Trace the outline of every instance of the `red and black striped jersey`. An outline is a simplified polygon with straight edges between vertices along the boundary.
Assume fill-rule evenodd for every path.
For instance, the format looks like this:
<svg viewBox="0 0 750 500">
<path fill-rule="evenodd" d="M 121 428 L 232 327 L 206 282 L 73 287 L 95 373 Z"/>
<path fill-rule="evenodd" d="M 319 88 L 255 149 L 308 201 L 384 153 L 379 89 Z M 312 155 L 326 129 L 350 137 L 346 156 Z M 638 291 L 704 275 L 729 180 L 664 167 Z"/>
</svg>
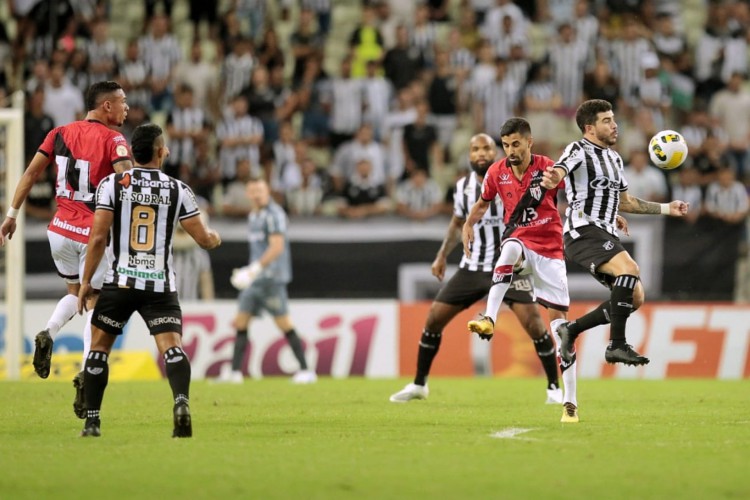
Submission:
<svg viewBox="0 0 750 500">
<path fill-rule="evenodd" d="M 76 241 L 87 243 L 93 221 L 96 188 L 101 180 L 114 172 L 114 165 L 120 161 L 131 160 L 131 153 L 124 136 L 120 133 L 95 120 L 81 120 L 54 129 L 48 134 L 37 151 L 48 157 L 56 168 L 56 183 L 55 190 L 57 210 L 49 226 L 49 230 Z"/>
<path fill-rule="evenodd" d="M 504 220 L 506 227 L 502 239 L 513 237 L 522 241 L 527 248 L 545 257 L 563 259 L 562 221 L 558 211 L 556 201 L 558 189 L 564 187 L 563 183 L 551 190 L 541 187 L 542 175 L 547 166 L 554 165 L 554 161 L 546 156 L 532 155 L 530 164 L 520 180 L 515 175 L 511 167 L 504 158 L 490 166 L 483 181 L 482 200 L 491 201 L 499 194 L 504 206 Z"/>
</svg>

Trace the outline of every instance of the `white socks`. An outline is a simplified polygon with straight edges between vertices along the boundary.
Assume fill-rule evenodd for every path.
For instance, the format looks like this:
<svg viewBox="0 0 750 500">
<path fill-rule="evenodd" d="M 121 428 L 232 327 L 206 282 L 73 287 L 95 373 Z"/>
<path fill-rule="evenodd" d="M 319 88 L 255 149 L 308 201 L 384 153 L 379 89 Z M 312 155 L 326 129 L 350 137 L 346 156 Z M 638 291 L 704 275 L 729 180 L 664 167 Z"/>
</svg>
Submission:
<svg viewBox="0 0 750 500">
<path fill-rule="evenodd" d="M 55 308 L 52 315 L 49 319 L 46 328 L 49 332 L 53 340 L 62 327 L 70 321 L 74 317 L 77 312 L 78 302 L 78 298 L 76 295 L 68 294 L 60 299 Z"/>
<path fill-rule="evenodd" d="M 491 288 L 488 294 L 487 309 L 485 315 L 491 318 L 495 324 L 496 322 L 498 313 L 505 295 L 511 283 L 514 264 L 519 260 L 523 253 L 522 246 L 516 241 L 511 240 L 503 244 L 500 255 L 495 265 Z"/>
<path fill-rule="evenodd" d="M 562 376 L 564 395 L 563 403 L 571 402 L 578 407 L 576 386 L 577 382 L 576 377 L 577 365 L 577 361 L 575 361 L 569 365 L 563 362 L 559 355 L 559 351 L 561 340 L 559 336 L 557 335 L 556 330 L 559 325 L 567 321 L 563 319 L 557 319 L 550 322 L 550 328 L 554 335 L 555 341 L 557 345 L 558 355 L 558 359 Z"/>
</svg>

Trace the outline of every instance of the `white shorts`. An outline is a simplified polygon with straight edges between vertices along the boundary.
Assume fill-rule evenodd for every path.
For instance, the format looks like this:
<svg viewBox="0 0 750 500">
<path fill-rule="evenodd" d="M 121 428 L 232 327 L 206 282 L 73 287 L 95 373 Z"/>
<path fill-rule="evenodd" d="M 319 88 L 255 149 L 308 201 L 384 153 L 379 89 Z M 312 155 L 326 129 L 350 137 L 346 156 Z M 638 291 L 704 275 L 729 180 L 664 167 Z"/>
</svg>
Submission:
<svg viewBox="0 0 750 500">
<path fill-rule="evenodd" d="M 48 230 L 47 233 L 52 257 L 58 273 L 68 284 L 75 284 L 80 283 L 80 277 L 84 271 L 84 267 L 87 250 L 87 245 L 65 237 L 57 233 Z M 104 255 L 91 280 L 91 284 L 94 289 L 101 290 L 108 267 L 108 260 Z"/>
<path fill-rule="evenodd" d="M 570 302 L 567 281 L 566 265 L 564 259 L 555 259 L 543 256 L 527 248 L 522 241 L 515 238 L 510 238 L 502 242 L 515 241 L 523 246 L 523 255 L 524 259 L 520 269 L 514 270 L 522 275 L 531 275 L 533 283 L 533 291 L 536 299 L 539 304 L 555 310 L 565 311 L 569 309 Z"/>
</svg>

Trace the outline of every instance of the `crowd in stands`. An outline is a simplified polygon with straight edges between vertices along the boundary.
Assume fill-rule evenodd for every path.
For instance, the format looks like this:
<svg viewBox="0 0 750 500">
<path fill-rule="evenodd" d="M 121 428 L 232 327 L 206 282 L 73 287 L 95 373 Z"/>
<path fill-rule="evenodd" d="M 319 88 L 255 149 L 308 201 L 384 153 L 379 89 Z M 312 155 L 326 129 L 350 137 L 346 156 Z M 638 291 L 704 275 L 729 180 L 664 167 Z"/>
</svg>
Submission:
<svg viewBox="0 0 750 500">
<path fill-rule="evenodd" d="M 613 103 L 621 133 L 617 147 L 627 163 L 626 174 L 633 195 L 659 201 L 679 196 L 691 202 L 694 213 L 743 224 L 748 212 L 747 187 L 750 183 L 750 92 L 747 78 L 750 59 L 750 4 L 745 0 L 695 0 L 706 12 L 701 26 L 688 24 L 682 0 L 380 0 L 341 2 L 334 0 L 189 0 L 190 30 L 177 30 L 173 16 L 176 0 L 144 0 L 142 30 L 125 39 L 113 39 L 112 0 L 9 0 L 12 19 L 0 22 L 0 100 L 9 105 L 8 95 L 20 89 L 26 92 L 25 151 L 27 162 L 49 129 L 84 116 L 83 94 L 90 82 L 114 78 L 126 89 L 130 110 L 123 132 L 128 138 L 135 126 L 151 120 L 166 126 L 171 153 L 166 172 L 187 182 L 218 216 L 243 216 L 249 212 L 242 185 L 251 176 L 266 176 L 278 201 L 294 216 L 362 218 L 385 213 L 420 220 L 451 212 L 452 183 L 469 170 L 465 151 L 471 134 L 484 131 L 495 137 L 505 119 L 521 114 L 531 122 L 536 152 L 556 158 L 564 145 L 580 136 L 572 117 L 581 100 L 600 97 Z M 688 163 L 669 175 L 648 164 L 647 141 L 655 131 L 669 128 L 682 132 L 691 148 Z M 54 172 L 36 185 L 28 202 L 28 215 L 48 219 L 54 196 Z M 338 7 L 351 12 L 354 3 L 359 10 L 359 22 L 336 24 Z"/>
</svg>

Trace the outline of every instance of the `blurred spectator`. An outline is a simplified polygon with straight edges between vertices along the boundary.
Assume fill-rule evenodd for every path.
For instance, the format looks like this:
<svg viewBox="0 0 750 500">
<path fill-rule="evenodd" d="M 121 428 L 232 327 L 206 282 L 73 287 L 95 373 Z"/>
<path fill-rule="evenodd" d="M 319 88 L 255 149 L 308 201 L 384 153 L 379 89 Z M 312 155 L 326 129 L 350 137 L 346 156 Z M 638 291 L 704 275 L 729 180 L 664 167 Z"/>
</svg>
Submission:
<svg viewBox="0 0 750 500">
<path fill-rule="evenodd" d="M 24 86 L 24 90 L 27 92 L 33 92 L 37 87 L 46 85 L 49 80 L 49 71 L 50 69 L 48 61 L 42 59 L 34 61 L 31 70 L 31 74 L 27 79 Z"/>
<path fill-rule="evenodd" d="M 140 106 L 145 109 L 151 109 L 151 91 L 148 84 L 148 69 L 144 61 L 139 58 L 139 54 L 138 41 L 134 39 L 128 42 L 123 63 L 119 69 L 119 75 L 117 79 L 122 86 L 127 96 L 128 102 L 131 107 Z"/>
<path fill-rule="evenodd" d="M 48 82 L 45 86 L 44 99 L 44 112 L 52 118 L 56 127 L 61 126 L 82 118 L 85 112 L 84 105 L 83 94 L 77 87 L 73 86 L 65 76 L 65 69 L 63 65 L 56 63 L 50 68 L 50 77 Z"/>
<path fill-rule="evenodd" d="M 194 40 L 191 45 L 189 58 L 182 60 L 175 69 L 174 80 L 176 86 L 185 84 L 190 86 L 193 91 L 194 105 L 206 111 L 210 117 L 215 118 L 219 113 L 218 99 L 219 85 L 217 79 L 218 70 L 216 65 L 205 60 L 203 56 L 203 43 L 209 43 Z"/>
<path fill-rule="evenodd" d="M 285 63 L 285 55 L 279 43 L 279 37 L 273 26 L 267 26 L 263 34 L 262 40 L 258 48 L 257 57 L 260 64 L 264 66 L 270 71 L 277 67 L 284 67 Z"/>
<path fill-rule="evenodd" d="M 359 128 L 355 137 L 343 144 L 337 151 L 333 159 L 330 171 L 336 191 L 341 192 L 345 185 L 357 172 L 357 166 L 362 159 L 367 160 L 367 174 L 364 178 L 376 184 L 385 186 L 389 178 L 385 159 L 385 152 L 383 146 L 374 140 L 372 127 L 364 123 Z"/>
<path fill-rule="evenodd" d="M 373 128 L 375 138 L 379 141 L 383 136 L 383 129 L 384 121 L 389 109 L 391 100 L 393 99 L 393 89 L 391 84 L 386 78 L 381 75 L 380 69 L 380 65 L 377 61 L 373 60 L 366 63 L 367 73 L 363 83 L 364 87 L 365 105 L 364 122 L 370 124 Z"/>
<path fill-rule="evenodd" d="M 651 51 L 650 41 L 644 36 L 645 28 L 634 16 L 626 16 L 621 36 L 613 40 L 609 47 L 610 57 L 613 63 L 614 72 L 618 79 L 620 95 L 624 103 L 629 107 L 637 106 L 637 99 L 635 91 L 638 87 L 642 78 L 642 59 L 644 54 Z"/>
<path fill-rule="evenodd" d="M 144 31 L 145 31 L 157 13 L 158 10 L 161 9 L 161 14 L 169 21 L 171 20 L 172 10 L 173 10 L 174 0 L 144 0 L 144 10 L 145 14 L 144 19 Z"/>
<path fill-rule="evenodd" d="M 700 173 L 700 181 L 704 194 L 706 189 L 709 184 L 717 180 L 717 175 L 719 171 L 731 165 L 731 158 L 718 136 L 710 132 L 704 140 L 702 148 L 698 154 L 694 156 L 692 166 Z"/>
<path fill-rule="evenodd" d="M 388 213 L 391 209 L 391 203 L 386 194 L 385 184 L 374 177 L 372 165 L 368 159 L 360 159 L 356 164 L 354 171 L 349 177 L 343 190 L 343 203 L 339 208 L 338 212 L 341 217 L 356 219 Z"/>
<path fill-rule="evenodd" d="M 302 8 L 299 14 L 298 25 L 296 31 L 291 35 L 290 42 L 293 56 L 295 61 L 294 66 L 292 80 L 295 86 L 300 83 L 305 72 L 306 66 L 309 60 L 313 57 L 318 57 L 322 55 L 325 42 L 325 38 L 320 32 L 315 29 L 313 22 L 313 12 L 309 9 Z"/>
<path fill-rule="evenodd" d="M 648 155 L 645 150 L 640 148 L 632 151 L 631 149 L 627 164 L 624 168 L 624 177 L 627 181 L 629 194 L 638 198 L 658 202 L 664 202 L 668 201 L 668 188 L 665 176 L 658 168 L 650 165 L 648 160 Z"/>
<path fill-rule="evenodd" d="M 216 135 L 219 147 L 219 161 L 222 173 L 222 180 L 224 184 L 234 180 L 238 175 L 236 168 L 240 160 L 248 160 L 250 171 L 248 175 L 254 177 L 260 177 L 260 145 L 263 141 L 263 127 L 261 121 L 249 114 L 247 98 L 241 94 L 233 98 L 222 120 L 216 129 Z M 244 185 L 242 191 L 244 197 Z"/>
<path fill-rule="evenodd" d="M 189 17 L 193 27 L 193 39 L 198 40 L 202 38 L 200 34 L 200 25 L 202 21 L 206 21 L 209 38 L 215 38 L 218 32 L 218 0 L 190 0 L 189 11 Z"/>
<path fill-rule="evenodd" d="M 430 13 L 429 17 L 431 21 L 442 23 L 450 22 L 449 5 L 449 0 L 426 0 L 426 4 L 428 5 Z"/>
<path fill-rule="evenodd" d="M 458 97 L 460 91 L 458 79 L 450 63 L 449 52 L 440 49 L 436 54 L 435 61 L 436 65 L 434 75 L 428 89 L 428 97 L 429 109 L 431 113 L 430 120 L 435 124 L 438 136 L 438 141 L 443 149 L 445 158 L 450 158 L 450 148 L 457 125 Z"/>
<path fill-rule="evenodd" d="M 54 127 L 53 119 L 45 113 L 43 108 L 45 99 L 43 86 L 39 86 L 37 89 L 27 95 L 27 104 L 24 116 L 24 165 L 28 165 L 37 151 L 38 145 L 42 143 L 46 136 Z M 25 212 L 27 216 L 47 221 L 51 220 L 55 207 L 55 168 L 46 168 L 32 187 L 27 198 L 25 206 Z"/>
<path fill-rule="evenodd" d="M 514 30 L 513 35 L 518 36 L 523 38 L 527 36 L 528 24 L 526 17 L 520 7 L 511 0 L 496 0 L 494 6 L 490 8 L 485 17 L 483 25 L 482 32 L 486 38 L 492 39 L 493 33 L 497 31 L 498 27 L 502 25 L 503 20 L 506 16 L 510 18 Z"/>
<path fill-rule="evenodd" d="M 440 214 L 443 209 L 443 194 L 440 187 L 435 180 L 429 177 L 427 171 L 420 169 L 416 169 L 411 171 L 408 178 L 400 183 L 396 190 L 396 199 L 397 203 L 396 210 L 397 214 L 412 220 L 425 220 Z"/>
<path fill-rule="evenodd" d="M 748 173 L 748 150 L 750 146 L 750 91 L 744 88 L 745 78 L 742 73 L 733 73 L 725 89 L 716 92 L 710 102 L 710 114 L 714 121 L 729 135 L 729 147 L 728 151 L 732 158 L 733 166 L 736 170 L 739 181 L 744 182 Z"/>
<path fill-rule="evenodd" d="M 256 66 L 256 61 L 252 52 L 252 44 L 249 39 L 244 37 L 233 40 L 232 52 L 225 57 L 222 67 L 222 78 L 224 82 L 223 97 L 224 95 L 224 102 L 230 102 L 234 97 L 238 95 L 250 84 L 253 70 Z"/>
<path fill-rule="evenodd" d="M 429 177 L 431 173 L 443 171 L 443 149 L 438 140 L 436 128 L 428 122 L 429 107 L 425 101 L 420 101 L 416 106 L 417 114 L 414 122 L 406 125 L 403 131 L 404 154 L 406 163 L 406 177 L 411 177 L 411 173 L 416 170 L 423 170 Z"/>
<path fill-rule="evenodd" d="M 477 62 L 471 70 L 466 91 L 470 96 L 469 102 L 472 102 L 480 97 L 495 78 L 496 74 L 496 60 L 492 47 L 488 41 L 484 40 L 480 44 L 477 50 Z"/>
<path fill-rule="evenodd" d="M 617 110 L 619 100 L 619 85 L 616 78 L 611 71 L 611 67 L 605 58 L 599 58 L 596 62 L 593 71 L 587 75 L 584 81 L 584 99 L 601 99 L 606 100 L 612 104 L 614 110 Z"/>
<path fill-rule="evenodd" d="M 87 54 L 85 50 L 79 48 L 73 50 L 69 58 L 66 71 L 66 78 L 84 95 L 90 84 L 95 81 L 91 79 L 91 75 L 89 69 L 89 63 Z"/>
<path fill-rule="evenodd" d="M 301 137 L 315 146 L 323 146 L 328 145 L 328 119 L 325 101 L 330 83 L 327 75 L 323 69 L 319 57 L 309 59 L 300 85 L 296 87 L 297 103 L 302 115 Z"/>
<path fill-rule="evenodd" d="M 247 98 L 249 107 L 251 114 L 259 119 L 263 125 L 264 137 L 264 143 L 269 145 L 278 139 L 278 121 L 276 116 L 277 106 L 281 106 L 281 102 L 277 102 L 277 97 L 280 101 L 283 96 L 278 96 L 270 84 L 270 76 L 268 70 L 263 66 L 256 66 L 252 73 L 250 85 L 243 90 L 242 94 Z M 279 91 L 284 92 L 283 87 Z"/>
<path fill-rule="evenodd" d="M 661 12 L 656 15 L 655 31 L 652 36 L 652 42 L 656 51 L 660 55 L 667 56 L 673 59 L 688 49 L 686 36 L 676 32 L 673 16 L 667 12 Z"/>
<path fill-rule="evenodd" d="M 529 72 L 529 80 L 523 91 L 523 107 L 525 111 L 525 115 L 531 126 L 534 140 L 534 151 L 538 154 L 552 156 L 552 142 L 557 132 L 556 125 L 558 119 L 556 114 L 562 107 L 562 98 L 553 83 L 551 69 L 548 63 L 542 62 L 533 64 Z"/>
<path fill-rule="evenodd" d="M 320 34 L 325 37 L 329 34 L 331 26 L 332 16 L 332 0 L 300 0 L 303 8 L 308 8 L 315 14 Z"/>
<path fill-rule="evenodd" d="M 392 49 L 396 44 L 396 32 L 400 23 L 396 16 L 392 15 L 391 5 L 387 0 L 382 0 L 373 5 L 376 10 L 378 31 L 381 33 L 383 40 L 383 47 L 385 51 Z"/>
<path fill-rule="evenodd" d="M 396 108 L 391 110 L 386 116 L 384 122 L 384 144 L 386 148 L 386 160 L 392 177 L 396 179 L 401 178 L 405 170 L 405 159 L 403 135 L 405 127 L 416 120 L 417 114 L 413 99 L 413 92 L 411 88 L 405 87 L 398 91 L 396 103 Z"/>
<path fill-rule="evenodd" d="M 267 0 L 231 0 L 238 19 L 247 20 L 247 23 L 241 24 L 241 29 L 243 36 L 248 37 L 254 40 L 258 40 L 262 33 L 263 26 L 265 25 L 267 10 Z"/>
<path fill-rule="evenodd" d="M 326 92 L 321 95 L 321 101 L 329 115 L 329 132 L 330 146 L 334 151 L 343 143 L 351 139 L 362 123 L 362 118 L 365 98 L 362 81 L 351 77 L 351 57 L 347 56 L 341 62 L 339 78 L 331 78 Z"/>
<path fill-rule="evenodd" d="M 301 179 L 299 186 L 288 191 L 286 195 L 286 199 L 287 205 L 290 215 L 297 216 L 309 216 L 321 214 L 322 203 L 324 192 L 324 181 L 320 173 L 311 159 L 307 158 L 302 160 L 299 164 L 300 169 Z"/>
<path fill-rule="evenodd" d="M 188 179 L 188 184 L 197 196 L 204 198 L 210 202 L 212 207 L 216 205 L 214 200 L 215 187 L 221 183 L 221 172 L 220 167 L 216 159 L 211 154 L 209 139 L 200 135 L 194 141 L 194 158 L 189 162 Z"/>
<path fill-rule="evenodd" d="M 251 172 L 259 170 L 257 166 L 253 166 L 247 158 L 237 159 L 234 169 L 236 174 L 233 180 L 227 183 L 225 189 L 222 199 L 222 207 L 221 212 L 224 216 L 233 217 L 246 217 L 252 208 L 246 194 L 246 185 L 249 180 L 254 177 Z"/>
<path fill-rule="evenodd" d="M 668 90 L 659 75 L 659 69 L 660 65 L 658 56 L 652 52 L 647 52 L 642 55 L 641 64 L 643 71 L 643 75 L 635 90 L 635 94 L 638 100 L 636 102 L 638 107 L 649 110 L 652 115 L 652 119 L 656 129 L 661 130 L 667 128 L 667 120 L 671 115 L 671 97 Z"/>
<path fill-rule="evenodd" d="M 291 189 L 298 187 L 301 181 L 299 162 L 307 155 L 305 143 L 296 141 L 294 134 L 294 130 L 290 122 L 286 121 L 281 123 L 279 131 L 279 136 L 272 146 L 272 166 L 269 178 L 269 185 L 273 194 L 275 199 L 283 206 L 284 193 Z M 298 155 L 298 147 L 301 153 Z"/>
<path fill-rule="evenodd" d="M 572 118 L 578 105 L 582 102 L 584 77 L 589 48 L 577 38 L 572 24 L 565 22 L 558 29 L 558 37 L 549 49 L 549 58 L 554 84 L 562 99 L 562 107 L 566 115 Z"/>
<path fill-rule="evenodd" d="M 248 29 L 244 29 L 240 21 L 240 13 L 235 9 L 229 8 L 221 17 L 219 24 L 219 42 L 222 56 L 226 57 L 231 51 L 236 41 L 243 38 L 251 40 L 251 34 Z M 238 0 L 243 4 L 243 0 Z M 243 16 L 243 20 L 248 17 Z"/>
<path fill-rule="evenodd" d="M 149 33 L 139 39 L 138 44 L 139 59 L 143 61 L 147 69 L 149 88 L 151 92 L 151 104 L 153 110 L 168 111 L 172 104 L 172 90 L 171 86 L 175 69 L 182 56 L 181 48 L 176 38 L 168 31 L 169 25 L 169 20 L 168 16 L 156 14 L 151 20 Z"/>
<path fill-rule="evenodd" d="M 735 172 L 730 168 L 724 168 L 719 171 L 718 176 L 716 181 L 709 184 L 705 196 L 705 213 L 709 216 L 731 225 L 739 225 L 744 223 L 750 209 L 747 192 L 745 187 L 742 183 L 738 181 Z"/>
<path fill-rule="evenodd" d="M 531 63 L 526 54 L 525 45 L 519 42 L 514 41 L 511 45 L 508 58 L 507 67 L 508 76 L 511 78 L 519 89 L 522 89 L 526 84 Z"/>
<path fill-rule="evenodd" d="M 475 130 L 485 132 L 497 140 L 503 123 L 509 118 L 518 114 L 519 96 L 520 91 L 513 80 L 507 76 L 507 62 L 499 57 L 496 62 L 496 73 L 495 78 L 484 90 L 481 94 L 477 95 L 474 107 L 474 116 Z"/>
<path fill-rule="evenodd" d="M 409 44 L 409 36 L 408 29 L 402 25 L 397 27 L 396 32 L 396 42 L 395 46 L 386 52 L 383 63 L 386 78 L 388 78 L 396 89 L 400 89 L 408 85 L 417 77 L 419 61 L 418 57 L 419 55 L 417 50 Z"/>
<path fill-rule="evenodd" d="M 743 32 L 732 25 L 729 18 L 728 4 L 724 2 L 710 1 L 708 7 L 704 30 L 699 39 L 695 48 L 695 78 L 697 82 L 697 94 L 704 102 L 708 102 L 716 91 L 723 87 L 725 83 L 729 81 L 732 74 L 738 71 L 744 73 L 747 69 L 747 42 L 742 38 Z"/>
<path fill-rule="evenodd" d="M 437 40 L 437 28 L 434 23 L 429 20 L 429 9 L 427 5 L 423 4 L 418 4 L 416 8 L 413 24 L 411 26 L 409 34 L 409 44 L 415 51 L 416 57 L 418 64 L 418 69 L 431 68 L 434 66 L 435 55 L 434 51 Z"/>
<path fill-rule="evenodd" d="M 587 66 L 590 66 L 597 57 L 597 42 L 599 35 L 599 22 L 596 16 L 592 14 L 590 0 L 576 0 L 574 8 L 574 14 L 572 24 L 576 36 L 577 42 L 587 48 Z"/>
<path fill-rule="evenodd" d="M 675 220 L 683 220 L 687 223 L 694 224 L 703 212 L 703 205 L 702 198 L 703 196 L 700 184 L 700 173 L 695 169 L 688 166 L 684 166 L 679 169 L 676 181 L 672 186 L 672 191 L 671 198 L 684 201 L 689 204 L 689 209 L 687 214 L 683 217 Z"/>
<path fill-rule="evenodd" d="M 140 104 L 136 102 L 136 103 L 129 105 L 129 110 L 123 126 L 120 127 L 120 131 L 129 143 L 133 133 L 138 126 L 151 121 L 151 118 L 144 105 Z"/>
<path fill-rule="evenodd" d="M 169 137 L 170 153 L 163 170 L 166 174 L 184 181 L 189 179 L 189 166 L 195 158 L 195 142 L 199 140 L 208 141 L 210 123 L 206 112 L 194 104 L 193 91 L 189 85 L 182 84 L 176 88 L 175 97 L 175 105 L 167 117 L 166 130 Z"/>
<path fill-rule="evenodd" d="M 101 81 L 112 80 L 118 72 L 118 66 L 121 62 L 121 57 L 116 42 L 109 35 L 109 23 L 103 19 L 99 19 L 92 25 L 92 38 L 86 44 L 85 48 L 88 58 L 90 76 L 92 82 Z"/>
<path fill-rule="evenodd" d="M 383 44 L 383 38 L 378 29 L 376 23 L 376 13 L 373 7 L 365 5 L 362 9 L 362 19 L 360 23 L 351 34 L 349 40 L 349 45 L 352 56 L 352 67 L 351 74 L 353 78 L 363 78 L 366 74 L 366 65 L 368 61 L 382 59 L 384 51 Z"/>
</svg>

